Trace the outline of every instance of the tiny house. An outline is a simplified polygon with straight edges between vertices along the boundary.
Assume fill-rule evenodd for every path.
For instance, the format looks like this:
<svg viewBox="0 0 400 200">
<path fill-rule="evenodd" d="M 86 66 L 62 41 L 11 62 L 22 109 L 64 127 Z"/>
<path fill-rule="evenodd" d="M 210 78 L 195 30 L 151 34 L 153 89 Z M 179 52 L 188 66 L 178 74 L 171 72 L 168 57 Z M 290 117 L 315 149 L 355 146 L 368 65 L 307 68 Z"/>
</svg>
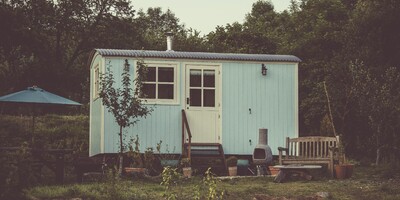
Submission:
<svg viewBox="0 0 400 200">
<path fill-rule="evenodd" d="M 169 147 L 170 153 L 179 154 L 183 153 L 184 144 L 188 142 L 188 128 L 190 129 L 191 143 L 213 143 L 221 145 L 225 154 L 246 155 L 251 155 L 258 142 L 258 129 L 263 128 L 268 128 L 268 144 L 272 150 L 273 154 L 277 155 L 277 147 L 285 145 L 285 137 L 298 137 L 298 66 L 300 59 L 294 56 L 288 55 L 242 54 L 196 52 L 131 50 L 103 49 L 94 49 L 89 59 L 90 69 L 90 156 L 109 153 L 118 153 L 118 134 L 119 128 L 113 117 L 102 104 L 101 100 L 98 95 L 99 89 L 99 74 L 104 72 L 108 66 L 116 79 L 116 84 L 120 83 L 124 63 L 127 59 L 134 77 L 135 64 L 139 59 L 144 61 L 148 68 L 147 78 L 144 83 L 144 90 L 147 106 L 151 106 L 153 110 L 148 117 L 140 119 L 138 123 L 126 130 L 127 138 L 139 135 L 141 151 L 148 147 L 155 147 L 160 140 Z"/>
</svg>

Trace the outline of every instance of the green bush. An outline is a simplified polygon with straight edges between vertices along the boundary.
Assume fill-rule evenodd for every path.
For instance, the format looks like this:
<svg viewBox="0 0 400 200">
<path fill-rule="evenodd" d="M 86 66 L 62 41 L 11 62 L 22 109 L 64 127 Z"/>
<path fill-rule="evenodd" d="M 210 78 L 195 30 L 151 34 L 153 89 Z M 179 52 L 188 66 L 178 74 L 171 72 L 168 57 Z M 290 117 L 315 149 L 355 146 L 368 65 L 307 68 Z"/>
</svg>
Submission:
<svg viewBox="0 0 400 200">
<path fill-rule="evenodd" d="M 0 199 L 18 199 L 20 194 L 21 189 L 41 183 L 49 183 L 54 182 L 54 174 L 40 162 L 38 157 L 33 156 L 31 151 L 29 150 L 32 146 L 31 142 L 32 124 L 32 117 L 26 116 L 20 116 L 0 115 L 0 147 L 18 147 L 18 149 L 10 151 L 0 151 Z M 87 116 L 80 115 L 76 116 L 46 115 L 44 116 L 39 116 L 35 118 L 35 147 L 50 149 L 73 149 L 72 154 L 68 154 L 65 158 L 68 164 L 66 170 L 66 178 L 73 176 L 72 162 L 77 156 L 88 155 L 88 135 L 89 121 Z M 40 153 L 40 156 L 50 161 L 55 161 L 55 155 Z"/>
</svg>

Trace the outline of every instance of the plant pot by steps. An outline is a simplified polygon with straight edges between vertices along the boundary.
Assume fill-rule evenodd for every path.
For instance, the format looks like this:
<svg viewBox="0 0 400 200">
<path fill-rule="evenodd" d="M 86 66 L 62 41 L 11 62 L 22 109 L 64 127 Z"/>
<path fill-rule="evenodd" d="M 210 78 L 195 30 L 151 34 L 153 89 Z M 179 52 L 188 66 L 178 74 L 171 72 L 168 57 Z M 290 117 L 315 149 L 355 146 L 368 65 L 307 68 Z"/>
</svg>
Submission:
<svg viewBox="0 0 400 200">
<path fill-rule="evenodd" d="M 190 167 L 185 167 L 181 169 L 183 170 L 183 176 L 187 178 L 191 178 L 192 172 L 192 168 Z"/>
<path fill-rule="evenodd" d="M 228 167 L 228 170 L 229 176 L 237 176 L 237 166 L 232 166 L 234 167 Z"/>
<path fill-rule="evenodd" d="M 346 179 L 351 177 L 353 173 L 354 165 L 352 164 L 338 164 L 340 165 L 335 165 L 335 170 L 336 178 L 339 179 Z"/>
<path fill-rule="evenodd" d="M 347 164 L 345 165 L 346 167 L 346 174 L 345 178 L 350 178 L 351 177 L 353 173 L 354 165 L 352 164 Z"/>
<path fill-rule="evenodd" d="M 346 177 L 347 166 L 346 165 L 338 164 L 339 165 L 335 165 L 335 175 L 337 179 L 345 179 Z"/>
<path fill-rule="evenodd" d="M 270 175 L 275 176 L 279 173 L 280 169 L 276 168 L 272 166 L 268 166 L 268 168 Z"/>
</svg>

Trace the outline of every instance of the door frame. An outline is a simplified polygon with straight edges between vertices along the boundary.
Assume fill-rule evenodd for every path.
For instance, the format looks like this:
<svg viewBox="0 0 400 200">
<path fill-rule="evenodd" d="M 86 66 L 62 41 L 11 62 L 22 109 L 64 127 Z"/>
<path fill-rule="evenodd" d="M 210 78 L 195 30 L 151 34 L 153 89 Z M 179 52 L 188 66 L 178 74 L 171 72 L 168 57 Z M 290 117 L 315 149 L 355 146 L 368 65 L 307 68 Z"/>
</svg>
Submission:
<svg viewBox="0 0 400 200">
<path fill-rule="evenodd" d="M 217 130 L 219 130 L 217 134 L 218 134 L 219 139 L 217 143 L 223 144 L 222 143 L 223 139 L 222 120 L 222 106 L 223 108 L 222 99 L 222 65 L 221 63 L 217 63 L 191 62 L 184 62 L 186 63 L 182 63 L 184 69 L 182 75 L 183 73 L 183 81 L 184 85 L 183 90 L 183 95 L 181 95 L 181 99 L 183 107 L 183 108 L 186 112 L 188 110 L 186 98 L 189 96 L 189 87 L 191 87 L 187 84 L 189 83 L 188 79 L 190 78 L 189 70 L 190 66 L 193 66 L 202 68 L 215 67 L 216 71 L 216 76 L 218 76 L 216 83 L 215 81 L 216 94 L 215 92 L 216 97 L 216 101 L 215 103 L 216 107 L 215 111 L 218 112 L 218 119 Z"/>
</svg>

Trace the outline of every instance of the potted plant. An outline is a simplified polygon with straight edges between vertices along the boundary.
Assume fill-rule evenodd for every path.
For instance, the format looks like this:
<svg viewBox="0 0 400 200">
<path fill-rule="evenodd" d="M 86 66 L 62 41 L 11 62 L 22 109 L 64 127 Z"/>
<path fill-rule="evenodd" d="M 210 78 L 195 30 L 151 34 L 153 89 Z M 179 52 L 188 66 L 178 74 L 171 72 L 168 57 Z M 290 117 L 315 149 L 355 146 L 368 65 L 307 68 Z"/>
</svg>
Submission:
<svg viewBox="0 0 400 200">
<path fill-rule="evenodd" d="M 348 162 L 346 158 L 343 145 L 340 142 L 337 149 L 333 149 L 338 151 L 338 155 L 339 159 L 338 158 L 339 163 L 334 166 L 335 176 L 338 179 L 344 179 L 349 178 L 352 176 L 354 165 Z"/>
<path fill-rule="evenodd" d="M 144 162 L 140 153 L 140 149 L 139 148 L 140 144 L 139 143 L 139 138 L 137 134 L 136 137 L 137 138 L 131 138 L 130 142 L 129 142 L 128 146 L 129 152 L 128 150 L 127 155 L 129 162 L 129 167 L 125 167 L 124 169 L 125 173 L 130 174 L 135 173 L 139 173 L 143 174 L 146 172 L 146 168 L 144 168 Z M 133 147 L 133 143 L 134 145 L 136 147 Z"/>
<path fill-rule="evenodd" d="M 280 169 L 279 168 L 275 168 L 272 164 L 271 166 L 268 166 L 268 170 L 270 175 L 275 176 L 279 173 Z"/>
<path fill-rule="evenodd" d="M 157 143 L 156 150 L 158 154 L 161 166 L 165 167 L 168 166 L 173 167 L 177 167 L 179 163 L 179 158 L 176 158 L 175 153 L 174 155 L 175 148 L 175 146 L 171 154 L 169 151 L 168 145 L 166 145 L 165 153 L 161 153 L 162 142 L 161 139 L 159 143 Z"/>
<path fill-rule="evenodd" d="M 190 158 L 182 158 L 181 160 L 181 164 L 183 172 L 184 177 L 191 178 L 192 172 L 191 163 Z"/>
<path fill-rule="evenodd" d="M 233 156 L 229 157 L 226 161 L 228 166 L 228 170 L 229 176 L 236 176 L 237 174 L 237 159 L 238 161 L 237 157 Z"/>
<path fill-rule="evenodd" d="M 155 158 L 153 147 L 147 147 L 143 155 L 144 166 L 149 174 L 149 175 L 153 175 L 158 174 L 157 170 L 155 170 L 155 168 L 156 156 Z"/>
</svg>

